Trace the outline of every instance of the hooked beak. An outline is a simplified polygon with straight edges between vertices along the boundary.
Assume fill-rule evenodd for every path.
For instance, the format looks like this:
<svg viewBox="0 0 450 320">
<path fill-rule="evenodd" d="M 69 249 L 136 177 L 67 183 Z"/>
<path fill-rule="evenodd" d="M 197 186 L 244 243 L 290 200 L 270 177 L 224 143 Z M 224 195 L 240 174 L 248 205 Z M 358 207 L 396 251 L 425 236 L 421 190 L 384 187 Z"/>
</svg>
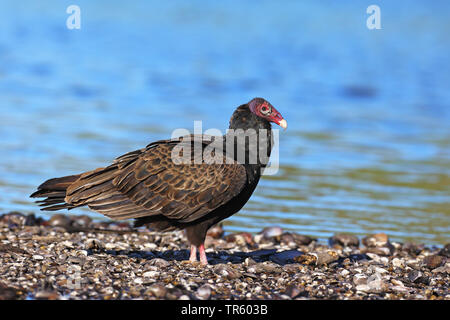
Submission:
<svg viewBox="0 0 450 320">
<path fill-rule="evenodd" d="M 284 119 L 283 119 L 278 123 L 279 127 L 280 125 L 285 131 L 287 127 L 287 121 Z"/>
</svg>

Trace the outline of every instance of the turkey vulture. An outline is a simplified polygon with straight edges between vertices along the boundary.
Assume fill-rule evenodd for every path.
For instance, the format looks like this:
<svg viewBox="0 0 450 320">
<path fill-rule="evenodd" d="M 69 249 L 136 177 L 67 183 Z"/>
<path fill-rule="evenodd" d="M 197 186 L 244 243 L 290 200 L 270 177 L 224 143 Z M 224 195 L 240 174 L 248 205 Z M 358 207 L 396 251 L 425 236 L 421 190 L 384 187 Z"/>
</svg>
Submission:
<svg viewBox="0 0 450 320">
<path fill-rule="evenodd" d="M 108 166 L 79 174 L 50 179 L 41 184 L 30 197 L 45 197 L 39 203 L 43 210 L 52 211 L 66 208 L 70 209 L 86 205 L 90 208 L 112 219 L 117 220 L 135 218 L 135 227 L 147 225 L 156 230 L 169 231 L 184 228 L 191 246 L 190 261 L 197 261 L 197 247 L 202 265 L 207 263 L 204 245 L 207 230 L 213 225 L 239 211 L 249 199 L 256 187 L 269 158 L 273 143 L 271 121 L 286 129 L 287 123 L 280 114 L 269 102 L 262 98 L 254 98 L 249 102 L 238 107 L 234 112 L 230 120 L 229 130 L 224 136 L 186 135 L 173 139 L 156 141 L 141 149 L 127 153 L 117 158 Z"/>
</svg>

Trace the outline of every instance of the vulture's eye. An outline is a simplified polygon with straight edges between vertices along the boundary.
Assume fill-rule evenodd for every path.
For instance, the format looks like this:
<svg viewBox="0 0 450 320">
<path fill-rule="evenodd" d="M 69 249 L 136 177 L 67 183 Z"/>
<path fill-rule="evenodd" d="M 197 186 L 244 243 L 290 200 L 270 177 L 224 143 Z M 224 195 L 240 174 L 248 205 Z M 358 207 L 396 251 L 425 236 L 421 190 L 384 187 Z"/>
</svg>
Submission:
<svg viewBox="0 0 450 320">
<path fill-rule="evenodd" d="M 260 110 L 260 111 L 263 115 L 267 115 L 271 113 L 271 107 L 267 106 L 268 105 L 263 105 Z"/>
</svg>

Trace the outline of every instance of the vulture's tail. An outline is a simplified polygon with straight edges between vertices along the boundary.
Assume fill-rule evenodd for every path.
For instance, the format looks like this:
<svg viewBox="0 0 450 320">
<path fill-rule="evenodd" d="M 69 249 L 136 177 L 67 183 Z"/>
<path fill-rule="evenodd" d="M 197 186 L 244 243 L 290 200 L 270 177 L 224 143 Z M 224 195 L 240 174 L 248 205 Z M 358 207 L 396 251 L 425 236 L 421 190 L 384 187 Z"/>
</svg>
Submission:
<svg viewBox="0 0 450 320">
<path fill-rule="evenodd" d="M 37 201 L 36 202 L 42 207 L 41 210 L 50 211 L 54 211 L 67 208 L 68 209 L 74 208 L 75 206 L 71 204 L 66 203 L 65 200 L 67 188 L 74 182 L 80 178 L 81 174 L 77 175 L 74 175 L 57 178 L 53 178 L 46 181 L 39 186 L 37 191 L 30 195 L 30 197 L 35 198 L 46 197 L 46 199 Z"/>
</svg>

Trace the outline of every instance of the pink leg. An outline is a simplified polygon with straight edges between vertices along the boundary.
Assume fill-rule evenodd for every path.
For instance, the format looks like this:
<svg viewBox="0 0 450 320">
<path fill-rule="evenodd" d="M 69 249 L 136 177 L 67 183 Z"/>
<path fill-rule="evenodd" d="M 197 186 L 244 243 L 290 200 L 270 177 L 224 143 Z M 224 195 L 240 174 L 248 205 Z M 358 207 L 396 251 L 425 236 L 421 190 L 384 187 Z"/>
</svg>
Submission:
<svg viewBox="0 0 450 320">
<path fill-rule="evenodd" d="M 205 251 L 204 244 L 202 244 L 199 246 L 199 250 L 200 260 L 202 265 L 208 265 L 208 263 Z"/>
<path fill-rule="evenodd" d="M 197 260 L 197 255 L 196 257 L 197 250 L 196 246 L 192 245 L 191 244 L 191 248 L 189 261 L 192 262 L 196 262 Z"/>
</svg>

